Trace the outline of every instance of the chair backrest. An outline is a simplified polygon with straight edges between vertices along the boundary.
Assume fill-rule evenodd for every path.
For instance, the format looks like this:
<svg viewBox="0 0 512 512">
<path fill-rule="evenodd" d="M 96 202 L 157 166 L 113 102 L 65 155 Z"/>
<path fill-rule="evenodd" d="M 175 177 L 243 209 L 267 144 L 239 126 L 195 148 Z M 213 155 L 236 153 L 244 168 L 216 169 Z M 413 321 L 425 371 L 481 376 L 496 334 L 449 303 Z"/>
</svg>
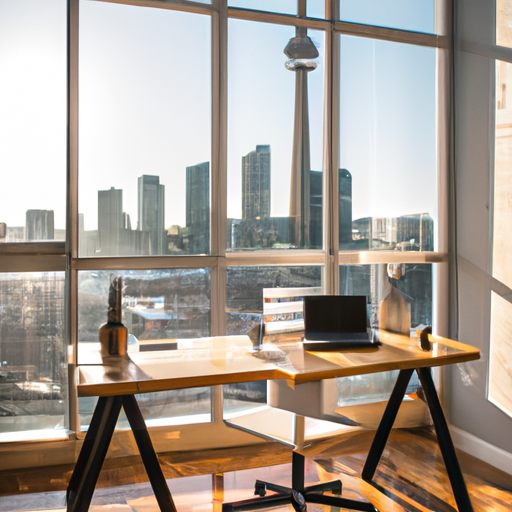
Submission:
<svg viewBox="0 0 512 512">
<path fill-rule="evenodd" d="M 266 335 L 290 332 L 304 331 L 303 306 L 303 297 L 307 295 L 321 295 L 323 291 L 322 287 L 300 287 L 295 288 L 263 288 L 263 320 Z"/>
</svg>

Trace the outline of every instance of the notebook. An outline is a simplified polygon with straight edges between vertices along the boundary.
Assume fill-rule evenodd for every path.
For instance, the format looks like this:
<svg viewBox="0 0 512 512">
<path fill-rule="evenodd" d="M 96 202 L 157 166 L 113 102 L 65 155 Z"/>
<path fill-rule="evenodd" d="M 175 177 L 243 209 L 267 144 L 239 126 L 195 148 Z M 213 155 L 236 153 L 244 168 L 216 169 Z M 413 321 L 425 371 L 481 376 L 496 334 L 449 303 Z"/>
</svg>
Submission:
<svg viewBox="0 0 512 512">
<path fill-rule="evenodd" d="M 367 312 L 367 296 L 320 295 L 304 296 L 304 349 L 313 351 L 350 349 L 354 348 L 375 347 L 380 344 L 376 336 L 376 331 L 368 329 Z"/>
</svg>

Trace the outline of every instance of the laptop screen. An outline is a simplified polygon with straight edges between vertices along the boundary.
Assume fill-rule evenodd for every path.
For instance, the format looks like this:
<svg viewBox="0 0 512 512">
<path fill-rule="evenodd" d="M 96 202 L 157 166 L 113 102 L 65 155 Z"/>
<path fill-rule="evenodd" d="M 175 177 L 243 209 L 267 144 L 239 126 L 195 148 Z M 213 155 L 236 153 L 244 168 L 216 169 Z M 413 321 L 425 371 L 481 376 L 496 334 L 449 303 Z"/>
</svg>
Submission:
<svg viewBox="0 0 512 512">
<path fill-rule="evenodd" d="M 315 295 L 315 296 L 304 296 L 304 320 L 305 332 L 346 333 L 367 332 L 367 296 Z"/>
</svg>

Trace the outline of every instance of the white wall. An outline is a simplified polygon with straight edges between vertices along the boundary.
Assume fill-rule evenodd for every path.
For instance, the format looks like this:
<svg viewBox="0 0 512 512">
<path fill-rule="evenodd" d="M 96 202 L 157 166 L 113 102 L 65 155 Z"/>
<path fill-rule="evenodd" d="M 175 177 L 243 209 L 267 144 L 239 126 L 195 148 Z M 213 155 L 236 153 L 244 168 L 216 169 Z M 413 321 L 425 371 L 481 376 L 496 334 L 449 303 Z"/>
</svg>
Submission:
<svg viewBox="0 0 512 512">
<path fill-rule="evenodd" d="M 494 44 L 495 36 L 495 0 L 455 0 L 456 49 L 455 54 L 455 138 L 456 208 L 459 318 L 458 333 L 459 340 L 477 347 L 481 350 L 481 361 L 458 365 L 446 371 L 444 383 L 445 405 L 450 424 L 470 434 L 466 440 L 474 436 L 482 442 L 507 452 L 512 458 L 512 420 L 486 399 L 487 376 L 489 355 L 492 248 L 492 177 L 494 162 L 494 118 L 495 58 L 497 54 Z M 465 445 L 464 449 L 471 453 L 471 448 Z M 495 465 L 505 468 L 498 460 Z"/>
</svg>

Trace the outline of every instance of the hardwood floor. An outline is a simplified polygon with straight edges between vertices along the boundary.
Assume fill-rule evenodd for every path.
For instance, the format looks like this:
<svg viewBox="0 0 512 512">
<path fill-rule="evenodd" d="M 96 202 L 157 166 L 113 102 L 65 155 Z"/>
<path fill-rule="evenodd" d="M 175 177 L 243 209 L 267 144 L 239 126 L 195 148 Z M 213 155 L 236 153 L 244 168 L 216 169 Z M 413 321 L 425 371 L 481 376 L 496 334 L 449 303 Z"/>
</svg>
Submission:
<svg viewBox="0 0 512 512">
<path fill-rule="evenodd" d="M 373 481 L 369 484 L 359 478 L 373 434 L 367 431 L 360 431 L 317 443 L 307 461 L 306 482 L 326 481 L 339 478 L 343 483 L 343 495 L 355 499 L 368 499 L 382 512 L 453 512 L 457 509 L 434 434 L 427 428 L 393 430 Z M 184 452 L 161 454 L 160 461 L 179 512 L 220 512 L 220 502 L 212 501 L 215 486 L 218 500 L 231 501 L 252 497 L 254 480 L 258 478 L 286 485 L 290 484 L 290 450 L 278 444 L 269 443 L 258 446 L 202 452 Z M 61 510 L 65 508 L 64 491 L 73 466 L 55 466 L 50 468 L 0 472 L 0 510 L 4 512 L 36 510 Z M 139 456 L 106 460 L 93 499 L 93 510 L 106 510 L 107 503 L 109 512 L 152 512 L 158 509 Z M 475 512 L 503 512 L 512 510 L 512 477 L 462 452 L 458 452 L 460 464 L 464 474 Z M 319 505 L 308 505 L 308 511 L 322 511 L 330 508 Z M 278 507 L 284 511 L 293 507 Z"/>
</svg>

